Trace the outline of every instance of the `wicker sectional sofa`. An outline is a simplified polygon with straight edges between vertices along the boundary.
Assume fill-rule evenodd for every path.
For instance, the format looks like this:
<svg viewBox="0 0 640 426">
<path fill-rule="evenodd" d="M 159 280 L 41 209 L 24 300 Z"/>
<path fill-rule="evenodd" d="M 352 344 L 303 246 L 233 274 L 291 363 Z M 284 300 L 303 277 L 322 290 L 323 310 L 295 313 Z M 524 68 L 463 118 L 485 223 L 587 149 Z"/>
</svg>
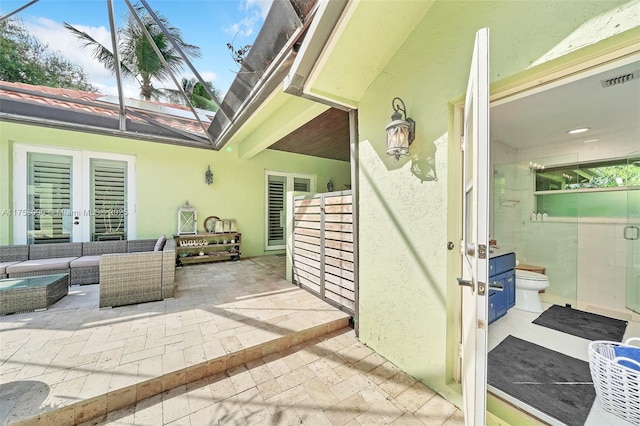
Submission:
<svg viewBox="0 0 640 426">
<path fill-rule="evenodd" d="M 174 297 L 175 283 L 175 243 L 173 239 L 168 239 L 161 250 L 155 251 L 158 241 L 154 239 L 138 240 L 25 245 L 0 246 L 0 278 L 7 278 L 68 273 L 70 285 L 100 283 L 100 307 L 118 306 Z"/>
</svg>

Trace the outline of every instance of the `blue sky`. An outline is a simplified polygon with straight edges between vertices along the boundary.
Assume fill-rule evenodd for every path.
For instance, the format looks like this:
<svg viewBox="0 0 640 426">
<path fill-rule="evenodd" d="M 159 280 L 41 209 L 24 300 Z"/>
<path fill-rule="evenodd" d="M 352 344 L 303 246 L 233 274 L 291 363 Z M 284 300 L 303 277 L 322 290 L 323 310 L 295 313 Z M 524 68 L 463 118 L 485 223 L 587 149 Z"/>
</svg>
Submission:
<svg viewBox="0 0 640 426">
<path fill-rule="evenodd" d="M 203 77 L 224 93 L 229 87 L 239 66 L 234 62 L 226 45 L 230 41 L 237 47 L 252 44 L 260 29 L 272 0 L 146 0 L 150 7 L 167 18 L 170 23 L 181 30 L 184 41 L 201 47 L 201 57 L 193 60 L 194 66 Z M 106 94 L 116 94 L 114 77 L 100 64 L 91 58 L 91 49 L 82 49 L 77 39 L 62 27 L 62 22 L 66 22 L 90 34 L 106 46 L 111 47 L 106 0 L 41 0 L 13 16 L 21 19 L 29 31 L 52 48 L 59 51 L 73 62 L 82 66 L 89 76 L 89 81 Z M 117 28 L 121 26 L 128 8 L 123 0 L 113 0 Z M 0 11 L 3 15 L 23 6 L 28 0 L 1 0 Z M 134 80 L 125 83 L 125 95 L 138 98 L 138 85 Z M 191 71 L 185 67 L 184 77 L 192 77 Z M 173 84 L 169 81 L 158 85 L 169 87 Z"/>
</svg>

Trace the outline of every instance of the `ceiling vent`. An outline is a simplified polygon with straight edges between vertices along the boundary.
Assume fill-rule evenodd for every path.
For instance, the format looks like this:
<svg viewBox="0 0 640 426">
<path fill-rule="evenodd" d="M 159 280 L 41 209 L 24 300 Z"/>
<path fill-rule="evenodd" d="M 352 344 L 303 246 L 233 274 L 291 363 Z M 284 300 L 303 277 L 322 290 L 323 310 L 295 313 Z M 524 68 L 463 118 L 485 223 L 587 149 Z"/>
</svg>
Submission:
<svg viewBox="0 0 640 426">
<path fill-rule="evenodd" d="M 640 69 L 632 72 L 627 73 L 607 79 L 601 81 L 602 87 L 605 88 L 623 84 L 640 77 Z"/>
</svg>

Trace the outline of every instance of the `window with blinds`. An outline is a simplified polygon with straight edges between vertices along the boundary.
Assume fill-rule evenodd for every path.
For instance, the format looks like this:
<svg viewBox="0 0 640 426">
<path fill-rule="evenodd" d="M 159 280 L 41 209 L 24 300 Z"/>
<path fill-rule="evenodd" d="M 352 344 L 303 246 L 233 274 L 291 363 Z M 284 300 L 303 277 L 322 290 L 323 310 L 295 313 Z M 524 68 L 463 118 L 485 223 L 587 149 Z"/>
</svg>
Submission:
<svg viewBox="0 0 640 426">
<path fill-rule="evenodd" d="M 303 178 L 295 177 L 293 179 L 293 190 L 299 192 L 309 192 L 310 190 L 311 184 L 311 180 L 307 178 Z"/>
<path fill-rule="evenodd" d="M 308 177 L 282 173 L 267 173 L 267 216 L 266 249 L 281 249 L 285 247 L 286 229 L 285 219 L 286 201 L 286 192 L 291 190 L 299 192 L 311 192 L 313 177 Z"/>
<path fill-rule="evenodd" d="M 72 166 L 72 158 L 67 156 L 36 153 L 28 153 L 28 185 L 27 218 L 27 228 L 28 243 L 32 244 L 45 243 L 71 242 L 71 218 L 72 194 L 71 190 L 72 182 L 71 176 Z"/>
<path fill-rule="evenodd" d="M 108 160 L 92 158 L 90 162 L 91 196 L 91 241 L 126 239 L 127 209 L 127 163 L 123 161 Z"/>
</svg>

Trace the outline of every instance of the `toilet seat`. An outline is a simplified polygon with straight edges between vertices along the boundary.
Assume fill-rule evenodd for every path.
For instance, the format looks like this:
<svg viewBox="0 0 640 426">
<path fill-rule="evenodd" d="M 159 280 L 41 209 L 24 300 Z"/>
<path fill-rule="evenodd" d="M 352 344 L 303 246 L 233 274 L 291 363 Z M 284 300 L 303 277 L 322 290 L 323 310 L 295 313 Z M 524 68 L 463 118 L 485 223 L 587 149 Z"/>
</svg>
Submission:
<svg viewBox="0 0 640 426">
<path fill-rule="evenodd" d="M 516 279 L 518 278 L 525 279 L 531 281 L 548 281 L 548 276 L 538 273 L 530 271 L 524 270 L 520 270 L 516 269 Z"/>
</svg>

